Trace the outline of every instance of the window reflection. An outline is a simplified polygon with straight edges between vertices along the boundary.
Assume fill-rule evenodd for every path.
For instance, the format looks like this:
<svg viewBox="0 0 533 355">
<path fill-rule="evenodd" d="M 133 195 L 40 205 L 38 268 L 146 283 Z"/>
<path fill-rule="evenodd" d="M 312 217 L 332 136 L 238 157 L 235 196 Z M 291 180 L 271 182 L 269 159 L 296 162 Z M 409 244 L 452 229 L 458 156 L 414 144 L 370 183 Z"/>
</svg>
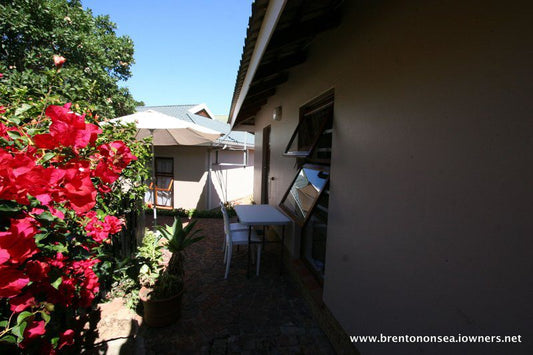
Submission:
<svg viewBox="0 0 533 355">
<path fill-rule="evenodd" d="M 296 177 L 281 203 L 281 207 L 301 224 L 304 224 L 315 204 L 320 194 L 324 188 L 329 178 L 329 173 L 326 167 L 314 166 L 307 165 L 300 169 Z"/>
</svg>

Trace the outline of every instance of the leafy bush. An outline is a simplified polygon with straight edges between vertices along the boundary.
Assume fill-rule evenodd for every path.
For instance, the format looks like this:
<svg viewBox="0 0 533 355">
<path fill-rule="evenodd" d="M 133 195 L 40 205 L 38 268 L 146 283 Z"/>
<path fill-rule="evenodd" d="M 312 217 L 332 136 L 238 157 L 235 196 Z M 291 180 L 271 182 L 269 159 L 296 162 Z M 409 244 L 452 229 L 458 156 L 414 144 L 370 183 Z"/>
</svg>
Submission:
<svg viewBox="0 0 533 355">
<path fill-rule="evenodd" d="M 108 16 L 93 16 L 90 9 L 85 10 L 79 0 L 26 0 L 22 1 L 0 1 L 0 32 L 2 36 L 2 49 L 0 53 L 0 72 L 8 75 L 9 87 L 16 89 L 25 102 L 30 97 L 42 98 L 48 94 L 50 86 L 56 86 L 53 92 L 53 97 L 62 102 L 72 102 L 74 106 L 78 104 L 98 115 L 111 118 L 133 113 L 136 103 L 127 89 L 119 87 L 118 83 L 131 77 L 131 66 L 134 62 L 133 57 L 134 48 L 132 40 L 126 36 L 117 36 L 115 32 L 116 26 Z M 56 77 L 51 69 L 54 55 L 60 55 L 68 59 L 63 68 L 66 76 Z M 56 60 L 55 64 L 60 64 L 60 60 Z"/>
<path fill-rule="evenodd" d="M 49 105 L 57 100 L 50 96 L 33 100 L 30 96 L 25 101 L 18 91 L 9 86 L 11 82 L 0 74 L 2 102 L 0 109 L 0 239 L 0 343 L 13 344 L 27 352 L 55 352 L 73 344 L 77 333 L 74 319 L 82 320 L 98 295 L 100 287 L 99 277 L 95 271 L 111 240 L 110 236 L 115 235 L 123 229 L 124 219 L 114 213 L 121 211 L 121 199 L 124 195 L 124 184 L 131 184 L 130 196 L 133 200 L 143 189 L 135 173 L 126 167 L 137 158 L 122 140 L 113 140 L 117 135 L 103 134 L 98 117 L 87 112 L 83 116 L 74 112 L 81 107 Z M 58 75 L 65 58 L 59 60 L 54 74 Z M 143 146 L 137 146 L 138 150 L 143 152 Z"/>
<path fill-rule="evenodd" d="M 168 210 L 158 210 L 157 213 L 160 216 L 173 216 L 177 217 L 200 218 L 222 218 L 222 214 L 220 209 L 206 210 L 198 210 L 194 209 L 188 210 L 181 208 L 176 209 Z M 228 203 L 226 207 L 228 212 L 229 217 L 235 217 L 236 213 L 234 207 Z M 151 215 L 154 211 L 150 208 L 144 212 Z"/>
</svg>

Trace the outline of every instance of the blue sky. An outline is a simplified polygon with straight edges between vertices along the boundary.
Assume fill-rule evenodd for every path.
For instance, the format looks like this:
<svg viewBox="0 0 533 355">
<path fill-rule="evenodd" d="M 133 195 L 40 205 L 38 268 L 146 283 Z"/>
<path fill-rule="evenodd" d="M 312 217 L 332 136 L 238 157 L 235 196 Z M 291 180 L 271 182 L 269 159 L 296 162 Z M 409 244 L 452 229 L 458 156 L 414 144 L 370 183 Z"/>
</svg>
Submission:
<svg viewBox="0 0 533 355">
<path fill-rule="evenodd" d="M 94 14 L 108 14 L 113 22 L 117 24 L 117 34 L 131 37 L 135 46 L 135 64 L 132 68 L 133 76 L 123 85 L 128 87 L 135 99 L 144 101 L 146 105 L 190 104 L 206 103 L 214 114 L 228 114 L 250 13 L 252 0 L 173 0 L 140 1 L 92 0 L 82 0 L 83 7 L 92 9 Z"/>
</svg>

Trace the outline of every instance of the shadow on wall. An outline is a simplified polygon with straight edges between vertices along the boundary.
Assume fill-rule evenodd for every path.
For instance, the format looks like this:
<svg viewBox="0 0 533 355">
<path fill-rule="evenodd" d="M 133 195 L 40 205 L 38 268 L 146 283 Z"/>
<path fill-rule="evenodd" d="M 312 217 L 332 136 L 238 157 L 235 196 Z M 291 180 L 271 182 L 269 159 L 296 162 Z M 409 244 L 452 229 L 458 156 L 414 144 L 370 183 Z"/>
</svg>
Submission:
<svg viewBox="0 0 533 355">
<path fill-rule="evenodd" d="M 202 176 L 196 181 L 184 181 L 180 179 L 176 179 L 174 183 L 174 208 L 197 209 L 206 209 L 206 204 L 208 181 L 208 173 L 204 172 Z"/>
<path fill-rule="evenodd" d="M 171 146 L 160 146 L 155 148 L 155 154 L 156 158 L 171 158 L 173 162 L 173 173 L 175 181 L 194 182 L 200 182 L 206 170 L 206 166 L 207 162 L 206 157 L 207 147 Z"/>
<path fill-rule="evenodd" d="M 227 202 L 242 198 L 252 194 L 253 174 L 253 170 L 250 166 L 234 165 L 214 165 L 211 171 L 211 185 L 210 208 L 214 208 L 218 206 L 221 201 Z"/>
</svg>

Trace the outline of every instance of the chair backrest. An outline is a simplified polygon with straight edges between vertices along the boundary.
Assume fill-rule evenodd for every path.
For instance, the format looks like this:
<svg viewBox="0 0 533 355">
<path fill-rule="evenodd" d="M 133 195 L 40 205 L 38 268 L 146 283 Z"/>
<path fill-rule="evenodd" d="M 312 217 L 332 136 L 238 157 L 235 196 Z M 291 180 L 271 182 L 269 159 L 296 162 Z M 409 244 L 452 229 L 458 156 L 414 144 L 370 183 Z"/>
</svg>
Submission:
<svg viewBox="0 0 533 355">
<path fill-rule="evenodd" d="M 226 242 L 231 248 L 232 243 L 231 232 L 229 217 L 227 211 L 223 206 L 221 202 L 221 210 L 223 217 L 224 225 L 224 229 L 226 241 Z"/>
</svg>

